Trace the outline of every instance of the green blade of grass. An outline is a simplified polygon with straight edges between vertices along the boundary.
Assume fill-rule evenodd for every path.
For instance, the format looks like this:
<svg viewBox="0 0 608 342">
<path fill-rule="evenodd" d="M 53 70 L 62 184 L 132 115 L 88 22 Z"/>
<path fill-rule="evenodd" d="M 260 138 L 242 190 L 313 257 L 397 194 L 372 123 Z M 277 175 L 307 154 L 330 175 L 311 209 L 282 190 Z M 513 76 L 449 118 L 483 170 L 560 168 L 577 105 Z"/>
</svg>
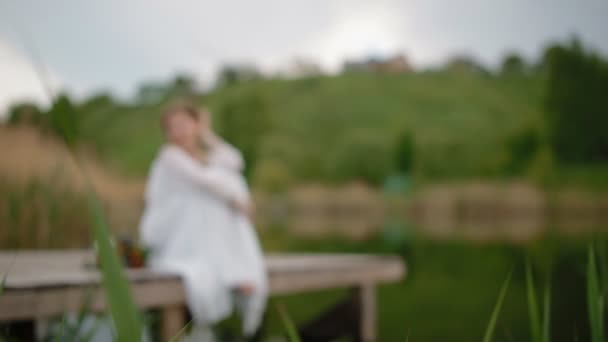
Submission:
<svg viewBox="0 0 608 342">
<path fill-rule="evenodd" d="M 483 340 L 485 342 L 490 342 L 492 341 L 496 325 L 502 306 L 505 297 L 509 286 L 511 277 L 512 275 L 512 271 L 510 271 L 501 288 L 499 294 L 497 301 L 495 305 L 489 322 L 486 329 Z"/>
<path fill-rule="evenodd" d="M 284 307 L 280 304 L 277 304 L 277 310 L 284 326 L 286 331 L 289 342 L 300 342 L 300 339 L 294 324 Z"/>
<path fill-rule="evenodd" d="M 115 250 L 111 243 L 110 237 L 101 207 L 98 199 L 93 191 L 89 191 L 89 207 L 93 215 L 93 229 L 101 264 L 102 282 L 105 293 L 116 329 L 118 341 L 130 342 L 135 341 L 140 341 L 142 328 L 140 317 L 127 279 L 124 273 Z"/>
<path fill-rule="evenodd" d="M 190 325 L 191 325 L 193 321 L 191 319 L 179 332 L 168 341 L 170 342 L 177 342 L 182 335 L 185 334 L 185 333 Z"/>
<path fill-rule="evenodd" d="M 604 241 L 596 244 L 596 248 L 598 272 L 598 278 L 601 284 L 608 284 L 608 257 L 606 249 L 606 242 Z"/>
<path fill-rule="evenodd" d="M 67 147 L 83 175 L 88 187 L 88 207 L 93 219 L 93 231 L 101 263 L 102 283 L 117 332 L 117 340 L 123 342 L 141 341 L 142 323 L 131 290 L 115 250 L 110 241 L 110 235 L 100 203 L 92 184 L 91 179 L 75 151 L 74 147 L 77 130 L 76 120 L 77 116 L 73 107 L 66 102 L 64 106 L 59 106 L 62 102 L 56 99 L 50 85 L 49 79 L 44 71 L 44 64 L 36 52 L 33 41 L 29 41 L 28 49 L 35 65 L 35 72 L 51 104 L 58 104 L 55 122 L 57 132 Z"/>
<path fill-rule="evenodd" d="M 542 329 L 542 342 L 548 342 L 551 340 L 550 336 L 551 306 L 551 285 L 548 279 L 546 288 L 544 293 L 543 310 L 543 315 L 542 320 L 543 318 Z"/>
<path fill-rule="evenodd" d="M 587 286 L 587 301 L 590 327 L 591 331 L 591 342 L 604 342 L 603 335 L 603 298 L 600 292 L 598 271 L 596 264 L 594 248 L 591 242 L 588 249 Z"/>
<path fill-rule="evenodd" d="M 531 340 L 533 342 L 540 342 L 541 340 L 540 330 L 541 330 L 536 295 L 535 285 L 529 260 L 527 258 L 526 263 L 526 277 L 527 295 L 529 315 L 530 322 Z"/>
</svg>

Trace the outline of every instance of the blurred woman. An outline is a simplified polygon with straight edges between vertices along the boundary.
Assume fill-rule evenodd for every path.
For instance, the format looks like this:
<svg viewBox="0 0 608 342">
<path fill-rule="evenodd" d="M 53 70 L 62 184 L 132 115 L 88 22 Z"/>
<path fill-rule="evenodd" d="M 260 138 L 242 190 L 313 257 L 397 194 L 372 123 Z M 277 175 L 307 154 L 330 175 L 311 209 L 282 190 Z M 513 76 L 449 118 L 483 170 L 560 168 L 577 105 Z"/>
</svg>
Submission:
<svg viewBox="0 0 608 342">
<path fill-rule="evenodd" d="M 247 186 L 240 172 L 242 160 L 237 150 L 219 140 L 214 144 L 204 144 L 200 142 L 210 140 L 205 135 L 210 133 L 205 117 L 201 118 L 195 108 L 188 105 L 177 105 L 166 110 L 162 117 L 162 125 L 167 142 L 161 149 L 152 165 L 145 194 L 146 207 L 140 225 L 142 242 L 151 249 L 149 265 L 156 270 L 180 273 L 183 279 L 189 308 L 194 320 L 197 339 L 202 339 L 201 334 L 209 334 L 208 326 L 229 316 L 236 306 L 243 319 L 243 331 L 246 336 L 252 335 L 258 328 L 265 308 L 267 289 L 267 279 L 261 250 L 250 219 L 251 203 Z"/>
</svg>

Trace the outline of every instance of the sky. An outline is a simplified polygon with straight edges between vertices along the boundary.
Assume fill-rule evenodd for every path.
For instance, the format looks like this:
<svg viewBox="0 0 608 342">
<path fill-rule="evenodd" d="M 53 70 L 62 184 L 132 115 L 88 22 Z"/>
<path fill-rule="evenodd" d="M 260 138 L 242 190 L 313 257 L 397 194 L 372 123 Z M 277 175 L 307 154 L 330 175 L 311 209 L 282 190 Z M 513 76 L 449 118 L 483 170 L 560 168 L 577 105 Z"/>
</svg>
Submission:
<svg viewBox="0 0 608 342">
<path fill-rule="evenodd" d="M 587 45 L 608 56 L 608 0 L 372 0 L 228 0 L 218 1 L 196 0 L 115 0 L 93 1 L 71 0 L 0 0 L 0 113 L 4 113 L 10 103 L 25 100 L 48 103 L 47 96 L 39 80 L 39 74 L 47 79 L 52 92 L 65 91 L 81 99 L 102 90 L 125 99 L 133 95 L 141 83 L 166 81 L 181 73 L 191 74 L 203 86 L 209 86 L 220 67 L 226 64 L 251 64 L 266 72 L 285 70 L 297 57 L 315 61 L 328 73 L 337 72 L 344 60 L 404 53 L 415 67 L 423 68 L 439 65 L 453 55 L 468 55 L 491 67 L 497 65 L 507 52 L 516 52 L 531 60 L 538 57 L 544 46 L 551 42 L 568 40 L 574 33 Z"/>
</svg>

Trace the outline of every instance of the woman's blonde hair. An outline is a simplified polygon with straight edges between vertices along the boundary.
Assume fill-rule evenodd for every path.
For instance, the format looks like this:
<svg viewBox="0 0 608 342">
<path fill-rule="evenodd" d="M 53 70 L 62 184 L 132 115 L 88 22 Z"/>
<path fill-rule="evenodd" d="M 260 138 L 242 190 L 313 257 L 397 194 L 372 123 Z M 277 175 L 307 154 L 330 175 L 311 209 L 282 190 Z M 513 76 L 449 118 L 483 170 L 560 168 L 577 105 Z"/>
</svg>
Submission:
<svg viewBox="0 0 608 342">
<path fill-rule="evenodd" d="M 166 123 L 169 117 L 177 113 L 183 113 L 185 114 L 197 122 L 200 121 L 200 115 L 197 109 L 192 103 L 184 101 L 178 101 L 180 102 L 175 102 L 166 107 L 163 111 L 161 117 L 161 126 L 163 129 L 166 128 Z"/>
</svg>

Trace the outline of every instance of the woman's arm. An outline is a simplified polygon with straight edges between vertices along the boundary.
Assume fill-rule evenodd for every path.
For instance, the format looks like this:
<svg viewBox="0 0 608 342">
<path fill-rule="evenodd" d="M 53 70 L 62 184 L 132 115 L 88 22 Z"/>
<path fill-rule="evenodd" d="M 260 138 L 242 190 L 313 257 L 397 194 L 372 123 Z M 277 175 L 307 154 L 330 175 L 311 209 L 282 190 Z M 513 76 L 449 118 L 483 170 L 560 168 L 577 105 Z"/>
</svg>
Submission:
<svg viewBox="0 0 608 342">
<path fill-rule="evenodd" d="M 240 152 L 234 147 L 212 132 L 211 132 L 206 135 L 206 142 L 211 148 L 209 158 L 210 156 L 210 162 L 219 164 L 224 167 L 228 167 L 234 171 L 241 173 L 244 168 L 244 161 Z"/>
<path fill-rule="evenodd" d="M 249 205 L 246 200 L 239 198 L 241 197 L 230 184 L 226 184 L 226 180 L 221 177 L 216 173 L 199 164 L 196 160 L 178 147 L 174 146 L 168 146 L 164 148 L 162 157 L 165 161 L 167 166 L 178 175 L 211 192 L 223 199 L 233 206 L 241 207 Z"/>
</svg>

